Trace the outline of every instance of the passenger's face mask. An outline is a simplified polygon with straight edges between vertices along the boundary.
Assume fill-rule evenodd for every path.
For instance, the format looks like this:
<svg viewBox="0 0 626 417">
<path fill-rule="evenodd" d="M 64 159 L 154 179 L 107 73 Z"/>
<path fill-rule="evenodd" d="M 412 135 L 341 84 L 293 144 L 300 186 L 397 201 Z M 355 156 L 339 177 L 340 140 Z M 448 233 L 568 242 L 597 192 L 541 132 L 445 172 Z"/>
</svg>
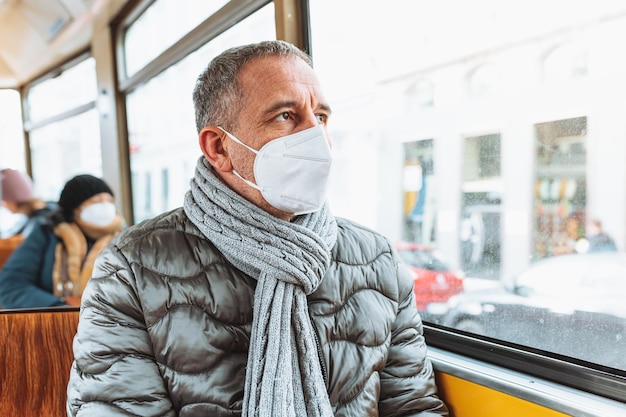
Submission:
<svg viewBox="0 0 626 417">
<path fill-rule="evenodd" d="M 274 139 L 267 143 L 258 151 L 248 146 L 231 134 L 220 127 L 233 141 L 242 145 L 256 154 L 254 165 L 254 173 L 256 184 L 242 177 L 237 171 L 233 169 L 234 173 L 250 186 L 260 191 L 265 200 L 274 207 L 280 210 L 297 215 L 309 213 L 320 210 L 325 201 L 332 159 L 330 148 L 322 124 L 287 136 Z"/>
<path fill-rule="evenodd" d="M 9 237 L 19 232 L 27 222 L 29 217 L 24 214 L 20 213 L 14 213 L 7 208 L 0 205 L 0 238 L 4 238 Z"/>
<path fill-rule="evenodd" d="M 110 225 L 114 220 L 116 216 L 116 209 L 114 204 L 109 202 L 103 202 L 101 203 L 95 203 L 88 206 L 81 210 L 80 215 L 81 221 L 97 226 L 101 226 L 101 227 Z"/>
</svg>

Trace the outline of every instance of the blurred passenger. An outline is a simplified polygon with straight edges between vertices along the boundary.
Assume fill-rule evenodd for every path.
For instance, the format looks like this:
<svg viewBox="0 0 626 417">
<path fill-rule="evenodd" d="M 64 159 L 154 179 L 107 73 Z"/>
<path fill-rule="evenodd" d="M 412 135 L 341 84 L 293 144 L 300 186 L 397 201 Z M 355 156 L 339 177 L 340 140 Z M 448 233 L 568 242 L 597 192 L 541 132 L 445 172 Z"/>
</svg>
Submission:
<svg viewBox="0 0 626 417">
<path fill-rule="evenodd" d="M 80 298 L 86 284 L 90 277 L 95 259 L 100 252 L 123 227 L 124 221 L 116 211 L 113 193 L 109 186 L 101 179 L 90 175 L 78 175 L 67 182 L 60 195 L 57 210 L 50 214 L 46 222 L 37 225 L 25 240 L 13 253 L 0 271 L 0 305 L 4 308 L 27 308 L 69 305 L 76 306 L 80 305 Z"/>
<path fill-rule="evenodd" d="M 270 41 L 229 49 L 213 59 L 197 81 L 193 96 L 201 155 L 182 207 L 127 229 L 103 251 L 82 299 L 80 324 L 73 346 L 75 361 L 68 386 L 67 415 L 107 415 L 123 406 L 122 415 L 328 417 L 399 416 L 427 417 L 449 415 L 437 389 L 408 270 L 399 266 L 399 256 L 387 238 L 350 220 L 333 217 L 325 198 L 332 158 L 327 125 L 331 112 L 308 56 L 287 42 Z"/>
<path fill-rule="evenodd" d="M 27 236 L 42 219 L 56 209 L 56 203 L 47 202 L 35 197 L 33 193 L 33 183 L 30 177 L 24 172 L 13 169 L 4 169 L 0 170 L 2 189 L 1 188 L 2 206 L 12 214 L 11 220 L 4 222 L 6 228 L 0 228 L 0 238 L 6 238 L 17 235 Z"/>
<path fill-rule="evenodd" d="M 599 252 L 606 252 L 617 251 L 617 247 L 611 236 L 604 232 L 601 221 L 597 219 L 591 219 L 587 225 L 587 234 L 586 238 L 588 242 L 588 253 Z"/>
</svg>

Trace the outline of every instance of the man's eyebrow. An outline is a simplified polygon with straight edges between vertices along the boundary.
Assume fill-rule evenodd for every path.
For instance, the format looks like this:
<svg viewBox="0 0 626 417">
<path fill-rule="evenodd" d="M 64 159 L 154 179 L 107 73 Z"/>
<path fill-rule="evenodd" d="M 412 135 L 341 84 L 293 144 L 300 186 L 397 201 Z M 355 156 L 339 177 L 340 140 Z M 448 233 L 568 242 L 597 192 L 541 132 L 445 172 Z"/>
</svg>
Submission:
<svg viewBox="0 0 626 417">
<path fill-rule="evenodd" d="M 265 110 L 264 113 L 269 116 L 273 116 L 276 112 L 285 108 L 295 107 L 297 103 L 294 101 L 280 101 L 275 103 L 270 107 Z"/>
<path fill-rule="evenodd" d="M 283 109 L 295 107 L 299 104 L 295 101 L 281 101 L 275 103 L 264 111 L 264 114 L 268 116 L 273 116 L 277 112 Z M 332 111 L 329 105 L 325 103 L 320 103 L 318 106 L 320 109 L 326 112 L 330 115 Z"/>
<path fill-rule="evenodd" d="M 331 105 L 329 105 L 325 103 L 320 103 L 319 108 L 320 108 L 329 114 L 329 115 L 332 114 L 332 110 L 330 106 Z"/>
</svg>

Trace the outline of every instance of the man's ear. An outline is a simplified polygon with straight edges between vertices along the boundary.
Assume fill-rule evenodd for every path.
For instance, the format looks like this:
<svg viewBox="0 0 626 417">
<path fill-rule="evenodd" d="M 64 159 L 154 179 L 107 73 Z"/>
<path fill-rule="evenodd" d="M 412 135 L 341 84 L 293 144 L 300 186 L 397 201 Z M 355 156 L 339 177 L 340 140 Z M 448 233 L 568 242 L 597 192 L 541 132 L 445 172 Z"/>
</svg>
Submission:
<svg viewBox="0 0 626 417">
<path fill-rule="evenodd" d="M 225 138 L 226 134 L 220 129 L 214 126 L 206 126 L 199 132 L 199 144 L 203 153 L 210 163 L 217 171 L 226 172 L 232 171 L 232 164 L 227 150 L 224 146 Z"/>
</svg>

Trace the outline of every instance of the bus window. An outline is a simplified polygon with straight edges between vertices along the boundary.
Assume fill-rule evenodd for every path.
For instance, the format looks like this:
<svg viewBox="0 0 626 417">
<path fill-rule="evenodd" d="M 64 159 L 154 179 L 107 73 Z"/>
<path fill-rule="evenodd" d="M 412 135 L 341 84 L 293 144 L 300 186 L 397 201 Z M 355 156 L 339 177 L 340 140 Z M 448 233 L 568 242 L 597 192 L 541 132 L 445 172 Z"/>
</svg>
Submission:
<svg viewBox="0 0 626 417">
<path fill-rule="evenodd" d="M 194 0 L 185 2 L 184 8 L 177 0 L 158 0 L 145 11 L 129 28 L 126 32 L 124 46 L 125 51 L 124 55 L 126 67 L 125 76 L 132 76 L 146 64 L 156 57 L 229 1 L 227 0 L 214 1 Z"/>
<path fill-rule="evenodd" d="M 98 176 L 102 176 L 102 164 L 100 130 L 100 124 L 96 107 L 97 90 L 95 60 L 85 55 L 67 63 L 64 67 L 49 74 L 36 81 L 27 88 L 24 101 L 25 113 L 25 126 L 29 136 L 29 143 L 32 166 L 32 177 L 34 181 L 36 195 L 45 200 L 56 201 L 65 182 L 75 174 L 88 173 Z"/>
<path fill-rule="evenodd" d="M 59 74 L 54 74 L 50 77 L 32 85 L 28 90 L 26 98 L 26 113 L 25 118 L 28 123 L 39 123 L 47 119 L 96 100 L 97 94 L 95 60 L 89 57 L 64 70 Z M 81 86 L 81 88 L 70 88 L 70 86 Z"/>
<path fill-rule="evenodd" d="M 25 152 L 22 129 L 22 122 L 20 98 L 19 94 L 16 90 L 8 89 L 0 89 L 0 167 L 25 170 Z"/>
<path fill-rule="evenodd" d="M 36 194 L 45 200 L 56 201 L 59 197 L 61 189 L 69 178 L 80 173 L 89 173 L 93 175 L 102 175 L 102 163 L 98 113 L 94 108 L 75 116 L 42 126 L 31 131 L 30 140 L 33 175 Z M 55 165 L 49 162 L 55 160 Z"/>
<path fill-rule="evenodd" d="M 335 2 L 325 0 L 310 2 L 312 53 L 315 66 L 334 112 L 329 124 L 336 158 L 330 200 L 335 214 L 356 219 L 394 239 L 436 246 L 454 267 L 465 271 L 464 291 L 426 311 L 430 323 L 626 371 L 623 354 L 626 344 L 626 280 L 626 217 L 625 213 L 626 133 L 619 109 L 624 108 L 626 62 L 614 53 L 621 39 L 626 39 L 626 6 L 618 2 L 573 3 L 568 1 L 507 3 L 488 1 L 426 3 L 412 0 Z M 579 242 L 588 236 L 587 222 L 595 217 L 601 219 L 604 231 L 613 238 L 619 251 L 603 254 L 584 253 Z M 611 265 L 612 280 L 603 279 L 600 265 Z"/>
<path fill-rule="evenodd" d="M 22 129 L 20 98 L 19 94 L 16 90 L 8 89 L 0 89 L 0 169 L 9 168 L 25 171 L 24 160 L 25 162 L 25 152 Z M 4 207 L 0 206 L 0 238 L 4 237 L 4 233 L 11 229 L 19 218 L 10 211 Z M 2 191 L 0 188 L 0 198 Z"/>
<path fill-rule="evenodd" d="M 205 45 L 132 91 L 126 96 L 131 168 L 133 181 L 133 208 L 136 222 L 153 216 L 164 211 L 180 206 L 198 159 L 201 154 L 198 148 L 191 94 L 197 77 L 213 56 L 229 47 L 258 40 L 275 38 L 274 13 L 273 3 L 269 3 L 231 29 L 214 38 Z M 141 33 L 145 35 L 160 31 L 158 24 L 150 30 L 144 26 Z M 151 22 L 155 23 L 158 19 L 154 18 Z M 148 19 L 142 25 L 148 25 Z"/>
</svg>

